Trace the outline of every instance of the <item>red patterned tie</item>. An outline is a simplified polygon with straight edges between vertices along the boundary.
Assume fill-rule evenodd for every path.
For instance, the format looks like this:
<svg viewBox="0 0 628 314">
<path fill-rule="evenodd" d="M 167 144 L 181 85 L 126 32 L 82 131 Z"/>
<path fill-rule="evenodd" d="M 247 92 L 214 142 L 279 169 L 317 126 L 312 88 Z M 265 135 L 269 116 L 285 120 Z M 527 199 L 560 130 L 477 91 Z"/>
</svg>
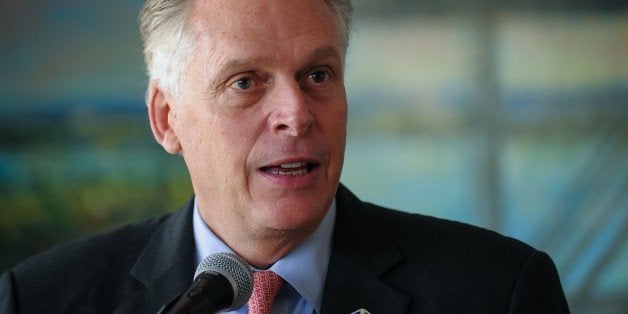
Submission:
<svg viewBox="0 0 628 314">
<path fill-rule="evenodd" d="M 270 314 L 275 296 L 280 289 L 283 283 L 282 277 L 271 271 L 260 271 L 253 274 L 254 280 L 254 285 L 252 294 L 249 300 L 249 314 Z"/>
</svg>

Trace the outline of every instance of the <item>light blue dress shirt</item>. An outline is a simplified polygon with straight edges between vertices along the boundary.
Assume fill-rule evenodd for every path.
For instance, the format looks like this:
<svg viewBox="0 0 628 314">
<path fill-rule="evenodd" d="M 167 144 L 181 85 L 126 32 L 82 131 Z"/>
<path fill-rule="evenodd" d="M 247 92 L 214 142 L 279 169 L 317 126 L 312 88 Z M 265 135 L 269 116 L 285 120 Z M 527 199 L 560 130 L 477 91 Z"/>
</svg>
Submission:
<svg viewBox="0 0 628 314">
<path fill-rule="evenodd" d="M 273 307 L 273 313 L 320 313 L 324 286 L 331 250 L 331 243 L 336 211 L 336 204 L 335 199 L 320 225 L 312 235 L 302 244 L 283 258 L 274 263 L 270 269 L 280 275 L 285 281 L 275 300 Z M 195 199 L 193 215 L 193 227 L 196 249 L 197 265 L 203 259 L 211 254 L 223 252 L 233 252 L 233 250 L 215 235 L 202 219 L 199 212 L 198 205 Z M 248 304 L 238 310 L 224 313 L 233 313 L 244 314 L 248 313 Z"/>
</svg>

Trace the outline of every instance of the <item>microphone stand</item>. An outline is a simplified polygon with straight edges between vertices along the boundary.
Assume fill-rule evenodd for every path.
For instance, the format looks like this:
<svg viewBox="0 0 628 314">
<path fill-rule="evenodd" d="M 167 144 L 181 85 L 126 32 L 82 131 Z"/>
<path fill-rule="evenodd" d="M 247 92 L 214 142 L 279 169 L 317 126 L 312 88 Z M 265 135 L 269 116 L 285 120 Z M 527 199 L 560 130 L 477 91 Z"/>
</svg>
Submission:
<svg viewBox="0 0 628 314">
<path fill-rule="evenodd" d="M 217 273 L 210 272 L 206 272 L 199 275 L 190 288 L 183 294 L 177 296 L 159 310 L 157 314 L 177 314 L 188 313 L 202 306 L 205 313 L 214 313 L 231 305 L 234 296 L 231 285 L 225 277 Z"/>
</svg>

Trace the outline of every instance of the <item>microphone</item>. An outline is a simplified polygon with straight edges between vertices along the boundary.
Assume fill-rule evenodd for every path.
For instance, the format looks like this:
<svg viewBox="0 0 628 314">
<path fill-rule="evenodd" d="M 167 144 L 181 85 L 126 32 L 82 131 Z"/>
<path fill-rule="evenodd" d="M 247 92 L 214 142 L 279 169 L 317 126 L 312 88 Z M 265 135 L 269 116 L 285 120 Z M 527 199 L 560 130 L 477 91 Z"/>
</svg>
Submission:
<svg viewBox="0 0 628 314">
<path fill-rule="evenodd" d="M 214 313 L 222 309 L 233 310 L 237 310 L 247 303 L 253 288 L 253 277 L 251 268 L 246 261 L 236 254 L 230 253 L 216 253 L 205 258 L 197 267 L 192 285 L 185 293 L 176 297 L 158 311 L 158 314 L 183 313 L 187 313 L 200 307 L 203 306 L 204 312 Z"/>
</svg>

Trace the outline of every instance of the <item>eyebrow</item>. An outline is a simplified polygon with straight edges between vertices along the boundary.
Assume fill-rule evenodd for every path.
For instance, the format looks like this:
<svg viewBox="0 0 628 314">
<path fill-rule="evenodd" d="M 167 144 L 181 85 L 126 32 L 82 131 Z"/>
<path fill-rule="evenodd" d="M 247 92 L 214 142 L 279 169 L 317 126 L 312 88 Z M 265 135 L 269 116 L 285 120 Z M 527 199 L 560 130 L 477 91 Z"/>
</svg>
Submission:
<svg viewBox="0 0 628 314">
<path fill-rule="evenodd" d="M 211 88 L 214 89 L 224 83 L 225 77 L 229 76 L 233 73 L 253 68 L 260 64 L 272 62 L 267 58 L 248 58 L 246 59 L 230 59 L 223 63 L 223 64 L 214 76 L 214 78 L 211 82 Z M 318 60 L 330 57 L 336 58 L 342 60 L 341 56 L 338 50 L 330 45 L 320 47 L 311 52 L 308 57 L 308 64 L 313 63 Z"/>
<path fill-rule="evenodd" d="M 215 75 L 211 82 L 211 87 L 214 88 L 222 84 L 225 78 L 226 77 L 231 75 L 231 73 L 240 71 L 244 69 L 249 69 L 259 64 L 267 61 L 267 58 L 255 58 L 251 59 L 230 59 L 223 63 Z"/>
<path fill-rule="evenodd" d="M 324 46 L 317 49 L 310 53 L 309 58 L 311 61 L 323 59 L 329 57 L 334 57 L 340 59 L 341 59 L 341 55 L 337 49 L 330 45 L 326 46 Z"/>
</svg>

